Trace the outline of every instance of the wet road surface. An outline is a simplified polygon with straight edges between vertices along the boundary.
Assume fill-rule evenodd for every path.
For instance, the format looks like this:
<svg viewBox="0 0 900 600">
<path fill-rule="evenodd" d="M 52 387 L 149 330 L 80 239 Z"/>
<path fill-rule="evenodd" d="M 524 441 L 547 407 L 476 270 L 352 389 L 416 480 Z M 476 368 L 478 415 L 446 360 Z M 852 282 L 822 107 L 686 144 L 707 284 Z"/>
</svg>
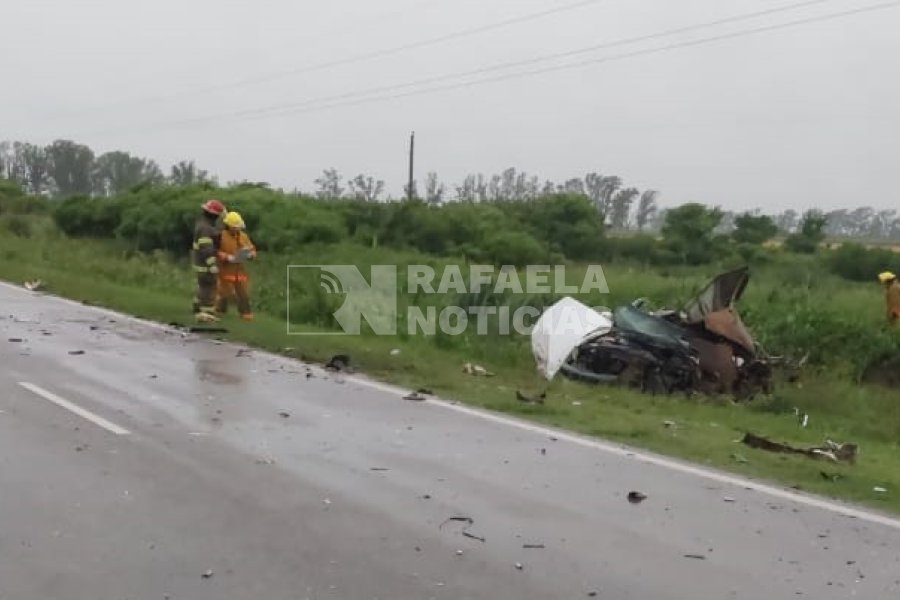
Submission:
<svg viewBox="0 0 900 600">
<path fill-rule="evenodd" d="M 889 518 L 837 506 L 685 465 L 437 401 L 405 402 L 402 390 L 324 371 L 271 355 L 192 336 L 0 284 L 0 600 L 39 599 L 303 600 L 508 599 L 717 600 L 735 598 L 887 599 L 900 597 L 900 523 Z M 648 494 L 643 504 L 625 500 L 630 489 Z"/>
</svg>

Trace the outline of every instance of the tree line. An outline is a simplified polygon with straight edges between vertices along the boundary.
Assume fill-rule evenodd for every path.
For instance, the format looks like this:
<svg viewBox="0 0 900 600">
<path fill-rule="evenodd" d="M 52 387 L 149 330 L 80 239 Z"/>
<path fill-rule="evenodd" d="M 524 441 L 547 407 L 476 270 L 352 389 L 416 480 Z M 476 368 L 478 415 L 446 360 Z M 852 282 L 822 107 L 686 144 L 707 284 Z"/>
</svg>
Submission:
<svg viewBox="0 0 900 600">
<path fill-rule="evenodd" d="M 117 150 L 97 155 L 89 146 L 68 140 L 57 140 L 46 146 L 17 141 L 0 143 L 0 177 L 17 183 L 29 194 L 63 199 L 74 196 L 113 197 L 138 187 L 183 186 L 217 182 L 217 178 L 197 166 L 193 160 L 179 161 L 166 172 L 153 160 Z M 615 231 L 634 231 L 660 234 L 666 224 L 668 210 L 659 206 L 660 193 L 655 190 L 641 191 L 625 183 L 621 177 L 594 172 L 555 183 L 512 167 L 495 174 L 472 173 L 456 184 L 443 183 L 436 172 L 427 172 L 420 194 L 418 182 L 413 182 L 412 196 L 431 206 L 455 202 L 482 203 L 525 203 L 554 194 L 578 195 L 586 198 L 600 216 L 605 227 Z M 823 221 L 819 232 L 831 237 L 876 240 L 894 240 L 900 238 L 900 213 L 896 210 L 878 210 L 869 207 L 802 213 L 792 208 L 770 216 L 758 210 L 743 212 L 716 210 L 714 234 L 729 236 L 751 217 L 775 230 L 772 236 L 781 235 L 793 240 L 810 238 L 802 232 L 811 223 Z M 393 200 L 386 192 L 384 181 L 364 172 L 348 179 L 331 167 L 315 179 L 311 196 L 321 200 L 348 199 L 374 203 Z M 269 188 L 268 183 L 243 183 Z"/>
<path fill-rule="evenodd" d="M 208 172 L 197 167 L 194 161 L 181 161 L 171 167 L 168 173 L 164 173 L 158 164 L 153 160 L 136 156 L 124 151 L 112 151 L 97 155 L 90 147 L 68 140 L 57 140 L 45 146 L 20 141 L 0 142 L 0 177 L 16 182 L 31 195 L 64 198 L 75 196 L 90 196 L 109 197 L 120 194 L 140 185 L 173 185 L 182 186 L 216 181 Z"/>
</svg>

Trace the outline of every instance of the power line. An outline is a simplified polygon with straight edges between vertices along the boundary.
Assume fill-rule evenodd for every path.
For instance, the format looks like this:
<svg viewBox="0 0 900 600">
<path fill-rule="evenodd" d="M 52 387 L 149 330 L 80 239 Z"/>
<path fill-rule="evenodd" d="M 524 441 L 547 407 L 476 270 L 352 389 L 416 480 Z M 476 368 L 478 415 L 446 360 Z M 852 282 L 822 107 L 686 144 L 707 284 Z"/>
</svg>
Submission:
<svg viewBox="0 0 900 600">
<path fill-rule="evenodd" d="M 576 2 L 494 22 L 471 28 L 463 29 L 439 36 L 347 57 L 238 80 L 157 96 L 140 101 L 118 103 L 110 106 L 121 106 L 125 104 L 139 105 L 182 97 L 264 83 L 291 76 L 325 70 L 331 68 L 353 64 L 402 53 L 411 50 L 419 49 L 473 36 L 499 29 L 545 18 L 556 14 L 579 9 L 606 0 L 580 0 Z M 104 108 L 96 108 L 95 110 L 104 110 Z"/>
<path fill-rule="evenodd" d="M 253 109 L 248 109 L 226 114 L 230 117 L 240 117 L 305 107 L 310 105 L 325 104 L 367 96 L 456 79 L 561 59 L 611 48 L 639 43 L 752 19 L 834 1 L 835 0 L 808 0 L 781 7 L 752 12 L 687 26 L 665 30 L 660 32 L 616 40 L 563 52 L 549 54 L 522 60 L 507 62 L 471 70 L 414 80 L 404 83 L 381 86 L 353 92 L 315 98 L 293 103 L 281 104 Z M 215 115 L 207 117 L 200 117 L 183 121 L 187 123 L 198 123 L 208 120 L 214 120 L 221 117 Z"/>
<path fill-rule="evenodd" d="M 682 42 L 574 62 L 496 76 L 399 93 L 370 96 L 347 101 L 340 101 L 309 106 L 292 106 L 264 109 L 248 115 L 246 111 L 201 118 L 156 124 L 153 129 L 184 125 L 201 124 L 223 119 L 247 117 L 251 118 L 267 118 L 314 112 L 335 108 L 355 106 L 369 103 L 466 88 L 502 81 L 530 77 L 552 72 L 574 69 L 590 65 L 601 64 L 645 56 L 659 54 L 679 49 L 708 45 L 713 43 L 797 27 L 809 24 L 831 21 L 860 14 L 884 10 L 900 6 L 900 0 L 893 1 L 812 17 L 795 20 Z"/>
</svg>

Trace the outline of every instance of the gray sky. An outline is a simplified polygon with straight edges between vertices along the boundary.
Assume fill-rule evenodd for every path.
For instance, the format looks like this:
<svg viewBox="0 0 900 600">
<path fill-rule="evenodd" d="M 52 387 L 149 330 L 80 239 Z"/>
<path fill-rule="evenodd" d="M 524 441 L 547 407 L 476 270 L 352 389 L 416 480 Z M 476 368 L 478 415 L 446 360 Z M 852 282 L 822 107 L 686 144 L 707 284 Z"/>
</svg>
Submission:
<svg viewBox="0 0 900 600">
<path fill-rule="evenodd" d="M 628 185 L 661 190 L 665 206 L 694 200 L 735 209 L 833 208 L 863 205 L 896 208 L 900 82 L 898 75 L 900 6 L 751 36 L 458 89 L 265 118 L 235 117 L 240 111 L 346 94 L 556 53 L 791 4 L 798 0 L 601 0 L 519 24 L 387 56 L 236 86 L 225 85 L 368 53 L 576 3 L 572 0 L 169 0 L 1 0 L 0 79 L 4 84 L 0 137 L 45 143 L 59 137 L 75 138 L 101 152 L 118 148 L 156 159 L 162 166 L 190 157 L 225 181 L 245 178 L 308 191 L 323 168 L 334 167 L 347 177 L 363 172 L 383 178 L 395 195 L 404 183 L 409 130 L 417 131 L 417 176 L 433 169 L 450 185 L 471 172 L 495 173 L 510 166 L 559 181 L 594 170 L 623 177 Z M 756 19 L 532 65 L 530 69 L 641 50 L 877 4 L 886 0 L 832 0 Z"/>
</svg>

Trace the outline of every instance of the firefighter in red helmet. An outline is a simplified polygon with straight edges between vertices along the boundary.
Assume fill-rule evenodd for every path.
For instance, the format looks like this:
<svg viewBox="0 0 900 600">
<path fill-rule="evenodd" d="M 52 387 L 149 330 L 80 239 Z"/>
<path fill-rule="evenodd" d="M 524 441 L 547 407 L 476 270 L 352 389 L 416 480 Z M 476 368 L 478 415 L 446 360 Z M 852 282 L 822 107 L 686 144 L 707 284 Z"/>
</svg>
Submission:
<svg viewBox="0 0 900 600">
<path fill-rule="evenodd" d="M 220 236 L 220 232 L 217 226 L 218 219 L 226 212 L 225 206 L 218 200 L 212 199 L 202 204 L 202 215 L 196 224 L 194 232 L 193 243 L 192 263 L 197 279 L 197 290 L 193 305 L 195 316 L 198 322 L 214 322 L 218 320 L 215 314 L 215 305 L 218 269 L 217 258 Z"/>
</svg>

